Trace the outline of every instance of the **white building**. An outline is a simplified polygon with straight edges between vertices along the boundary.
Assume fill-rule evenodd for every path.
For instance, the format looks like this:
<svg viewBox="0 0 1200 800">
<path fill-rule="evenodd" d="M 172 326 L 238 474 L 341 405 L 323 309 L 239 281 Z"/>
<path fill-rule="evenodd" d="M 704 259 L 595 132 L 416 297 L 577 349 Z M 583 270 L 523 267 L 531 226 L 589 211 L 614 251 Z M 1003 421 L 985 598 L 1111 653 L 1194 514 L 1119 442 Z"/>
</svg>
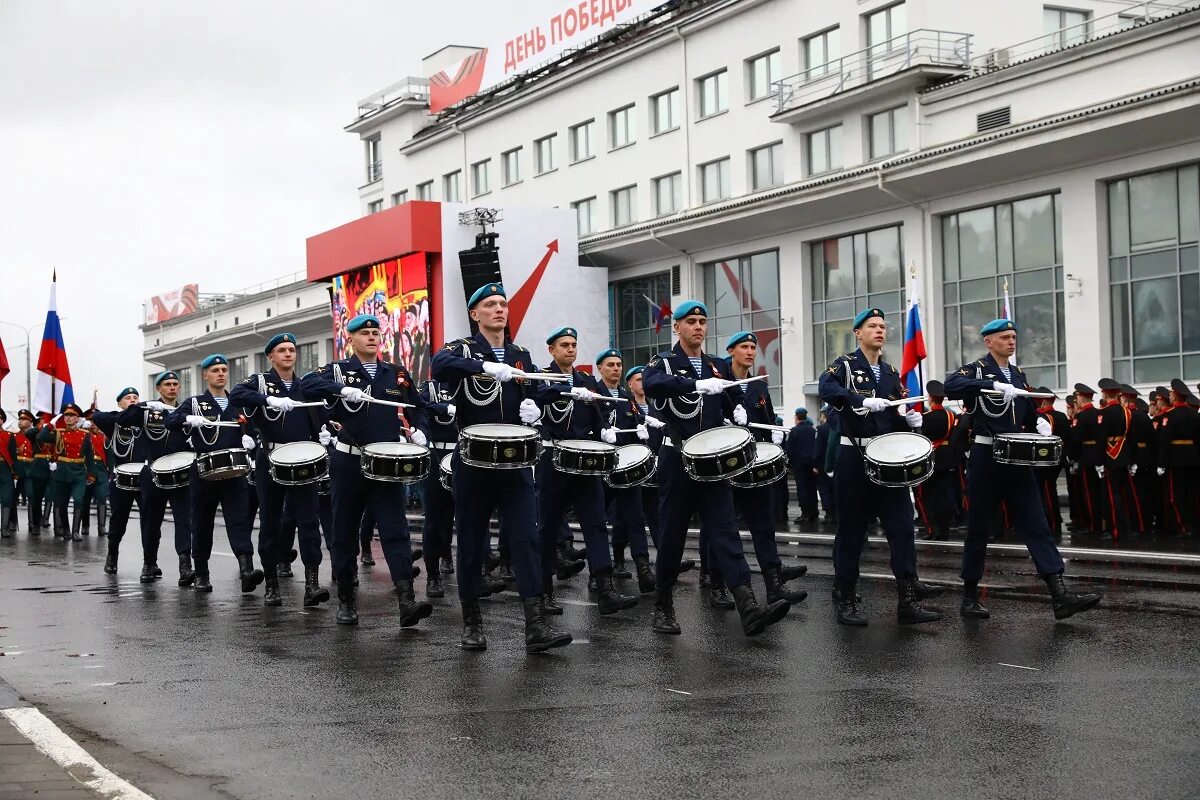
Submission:
<svg viewBox="0 0 1200 800">
<path fill-rule="evenodd" d="M 991 3 L 944 0 L 805 2 L 801 0 L 711 0 L 667 4 L 553 62 L 431 117 L 422 80 L 408 79 L 361 103 L 358 118 L 346 128 L 364 141 L 363 212 L 418 199 L 477 202 L 482 206 L 569 205 L 577 210 L 583 262 L 610 272 L 613 343 L 638 362 L 669 343 L 669 328 L 654 332 L 651 303 L 699 296 L 710 306 L 711 350 L 722 351 L 726 335 L 745 327 L 759 332 L 770 360 L 775 396 L 791 404 L 815 393 L 816 379 L 834 356 L 853 347 L 849 320 L 868 303 L 894 311 L 891 360 L 899 362 L 901 310 L 911 289 L 920 290 L 932 378 L 979 354 L 978 327 L 1000 314 L 1006 284 L 1022 331 L 1017 358 L 1035 382 L 1061 387 L 1107 375 L 1148 387 L 1176 376 L 1200 379 L 1200 12 L 1194 5 L 1095 0 Z M 609 344 L 584 342 L 585 353 Z"/>
</svg>

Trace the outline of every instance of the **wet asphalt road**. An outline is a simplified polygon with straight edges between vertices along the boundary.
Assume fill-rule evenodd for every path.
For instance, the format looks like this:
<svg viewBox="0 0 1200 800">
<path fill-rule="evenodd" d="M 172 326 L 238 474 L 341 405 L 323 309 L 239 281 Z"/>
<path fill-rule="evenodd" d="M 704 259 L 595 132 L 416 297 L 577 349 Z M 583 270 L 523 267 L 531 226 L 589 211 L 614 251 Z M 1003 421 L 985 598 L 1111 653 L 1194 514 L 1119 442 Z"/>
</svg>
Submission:
<svg viewBox="0 0 1200 800">
<path fill-rule="evenodd" d="M 934 625 L 900 628 L 893 621 L 893 586 L 887 579 L 867 578 L 862 587 L 873 622 L 864 630 L 834 625 L 829 599 L 831 567 L 826 547 L 787 547 L 785 558 L 810 563 L 809 598 L 784 622 L 753 641 L 741 637 L 734 613 L 712 611 L 700 603 L 693 573 L 676 595 L 682 637 L 657 637 L 649 631 L 650 602 L 615 617 L 599 618 L 580 575 L 560 588 L 576 643 L 546 656 L 523 652 L 521 610 L 515 594 L 484 602 L 488 652 L 461 652 L 457 600 L 435 600 L 435 615 L 414 630 L 399 630 L 384 564 L 363 572 L 358 628 L 335 626 L 332 605 L 303 610 L 301 580 L 285 581 L 285 606 L 273 610 L 238 592 L 233 557 L 213 555 L 214 593 L 206 596 L 174 586 L 175 563 L 162 558 L 165 580 L 145 588 L 137 582 L 137 538 L 126 539 L 119 576 L 102 574 L 103 539 L 68 545 L 22 535 L 0 543 L 0 674 L 113 770 L 158 798 L 764 797 L 1182 798 L 1200 796 L 1200 574 L 1099 564 L 1071 566 L 1082 580 L 1104 584 L 1109 601 L 1098 610 L 1056 625 L 1030 574 L 1028 559 L 993 559 L 993 620 L 967 624 L 954 614 Z M 952 581 L 956 557 L 921 553 L 925 579 Z M 874 547 L 863 572 L 886 574 L 886 555 Z M 219 530 L 217 552 L 229 553 Z"/>
</svg>

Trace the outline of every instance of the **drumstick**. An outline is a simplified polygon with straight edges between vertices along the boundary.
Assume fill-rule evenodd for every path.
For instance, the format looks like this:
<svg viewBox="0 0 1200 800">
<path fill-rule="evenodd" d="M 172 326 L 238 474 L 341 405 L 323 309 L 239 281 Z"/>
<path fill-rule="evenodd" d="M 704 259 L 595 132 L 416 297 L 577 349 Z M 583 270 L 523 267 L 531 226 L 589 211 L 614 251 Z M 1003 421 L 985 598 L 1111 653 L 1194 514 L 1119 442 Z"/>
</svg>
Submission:
<svg viewBox="0 0 1200 800">
<path fill-rule="evenodd" d="M 760 380 L 767 380 L 769 376 L 767 375 L 759 375 L 748 378 L 726 381 L 727 386 L 748 384 L 748 383 Z"/>
<path fill-rule="evenodd" d="M 594 400 L 614 402 L 630 402 L 627 398 L 608 396 L 592 392 L 589 392 L 590 398 Z"/>
<path fill-rule="evenodd" d="M 241 427 L 241 423 L 228 421 L 210 421 L 206 420 L 203 427 Z"/>
<path fill-rule="evenodd" d="M 532 380 L 539 380 L 555 382 L 573 380 L 572 376 L 558 373 L 528 373 L 521 370 L 514 369 L 512 373 L 514 377 Z"/>
<path fill-rule="evenodd" d="M 325 406 L 325 401 L 299 401 L 293 403 L 293 408 L 318 407 Z"/>
<path fill-rule="evenodd" d="M 788 433 L 791 429 L 787 427 L 761 423 L 748 423 L 746 427 L 749 427 L 766 430 L 777 431 Z"/>
<path fill-rule="evenodd" d="M 1052 398 L 1056 396 L 1051 393 L 1039 393 L 1018 389 L 1017 392 L 1017 396 L 1035 398 Z M 992 395 L 1001 395 L 1005 393 L 1001 391 L 993 389 L 982 389 L 981 393 Z"/>
<path fill-rule="evenodd" d="M 398 402 L 380 399 L 369 396 L 362 398 L 367 402 L 401 408 L 415 408 L 415 405 Z"/>
<path fill-rule="evenodd" d="M 917 397 L 903 398 L 893 401 L 889 401 L 888 405 L 893 407 L 909 405 L 917 403 L 928 401 L 928 396 L 919 396 Z"/>
</svg>

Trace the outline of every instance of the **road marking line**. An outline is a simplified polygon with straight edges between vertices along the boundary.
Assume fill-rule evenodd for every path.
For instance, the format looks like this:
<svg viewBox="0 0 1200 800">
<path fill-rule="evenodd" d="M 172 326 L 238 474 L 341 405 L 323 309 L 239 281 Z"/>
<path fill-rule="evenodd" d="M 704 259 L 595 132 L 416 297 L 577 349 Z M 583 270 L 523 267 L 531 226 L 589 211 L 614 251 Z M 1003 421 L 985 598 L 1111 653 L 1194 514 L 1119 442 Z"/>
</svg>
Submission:
<svg viewBox="0 0 1200 800">
<path fill-rule="evenodd" d="M 1040 668 L 1037 668 L 1026 666 L 1001 662 L 996 662 L 1001 666 L 1022 669 L 1032 671 L 1041 671 Z"/>
<path fill-rule="evenodd" d="M 666 691 L 682 695 L 691 696 L 692 693 L 685 691 L 668 688 L 667 687 Z"/>
<path fill-rule="evenodd" d="M 90 684 L 90 688 L 101 687 L 109 687 L 117 685 L 116 682 L 100 682 L 96 683 Z"/>
<path fill-rule="evenodd" d="M 22 735 L 31 741 L 38 750 L 56 762 L 78 782 L 90 788 L 109 800 L 154 800 L 151 796 L 138 789 L 103 766 L 38 710 L 30 707 L 4 709 L 0 711 Z M 77 770 L 81 775 L 74 774 L 72 770 Z"/>
</svg>

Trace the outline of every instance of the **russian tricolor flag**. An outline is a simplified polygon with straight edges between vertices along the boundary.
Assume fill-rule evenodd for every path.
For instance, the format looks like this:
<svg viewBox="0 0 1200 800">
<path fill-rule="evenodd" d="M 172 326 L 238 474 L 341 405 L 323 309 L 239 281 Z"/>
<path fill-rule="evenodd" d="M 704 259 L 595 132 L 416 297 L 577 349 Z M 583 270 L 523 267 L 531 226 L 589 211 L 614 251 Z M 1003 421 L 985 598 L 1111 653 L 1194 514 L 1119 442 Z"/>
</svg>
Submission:
<svg viewBox="0 0 1200 800">
<path fill-rule="evenodd" d="M 42 342 L 37 364 L 39 375 L 33 406 L 34 413 L 41 412 L 57 414 L 65 403 L 74 403 L 73 391 L 66 352 L 56 305 L 56 271 L 52 283 L 49 308 L 45 323 Z"/>
<path fill-rule="evenodd" d="M 901 366 L 901 379 L 911 398 L 923 395 L 924 387 L 921 364 L 927 356 L 919 310 L 919 285 L 914 276 L 910 283 L 908 308 L 905 318 L 903 352 Z M 908 406 L 912 410 L 923 411 L 923 403 L 919 403 Z"/>
</svg>

